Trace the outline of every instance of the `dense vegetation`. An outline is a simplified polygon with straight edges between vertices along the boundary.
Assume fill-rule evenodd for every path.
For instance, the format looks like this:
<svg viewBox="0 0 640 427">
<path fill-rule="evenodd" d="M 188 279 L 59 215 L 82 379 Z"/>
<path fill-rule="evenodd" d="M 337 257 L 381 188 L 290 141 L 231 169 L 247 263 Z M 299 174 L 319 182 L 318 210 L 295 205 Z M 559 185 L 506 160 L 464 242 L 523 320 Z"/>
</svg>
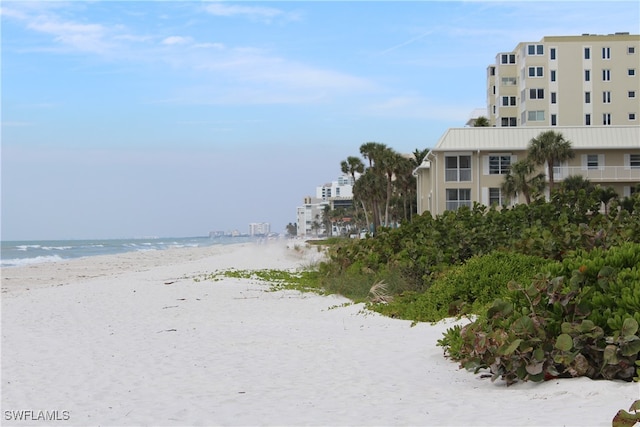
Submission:
<svg viewBox="0 0 640 427">
<path fill-rule="evenodd" d="M 630 380 L 640 375 L 638 367 L 640 307 L 640 199 L 638 195 L 621 201 L 613 200 L 605 213 L 601 212 L 602 202 L 599 191 L 559 189 L 549 201 L 540 200 L 500 210 L 477 205 L 433 217 L 429 214 L 415 217 L 397 229 L 381 228 L 375 238 L 360 240 L 343 240 L 331 245 L 327 262 L 320 264 L 319 277 L 322 289 L 342 294 L 357 301 L 369 301 L 370 308 L 391 316 L 418 321 L 435 321 L 454 315 L 474 314 L 474 320 L 469 326 L 451 328 L 439 343 L 451 357 L 470 369 L 488 368 L 494 378 L 505 379 L 509 385 L 518 380 L 539 380 L 567 376 Z"/>
</svg>

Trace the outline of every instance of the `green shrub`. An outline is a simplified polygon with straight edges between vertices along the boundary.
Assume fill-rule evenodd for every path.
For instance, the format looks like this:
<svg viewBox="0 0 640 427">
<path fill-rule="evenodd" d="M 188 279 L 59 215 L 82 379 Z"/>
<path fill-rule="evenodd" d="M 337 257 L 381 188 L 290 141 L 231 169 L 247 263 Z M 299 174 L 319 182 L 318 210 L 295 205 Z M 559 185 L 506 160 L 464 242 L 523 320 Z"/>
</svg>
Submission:
<svg viewBox="0 0 640 427">
<path fill-rule="evenodd" d="M 452 267 L 442 273 L 425 292 L 420 294 L 412 293 L 398 296 L 389 304 L 373 306 L 373 310 L 396 317 L 419 321 L 438 321 L 446 317 L 470 313 L 479 313 L 497 298 L 507 294 L 507 284 L 512 280 L 526 280 L 531 277 L 543 266 L 548 265 L 550 261 L 537 257 L 499 251 L 495 251 L 487 255 L 474 256 L 461 265 Z"/>
<path fill-rule="evenodd" d="M 538 274 L 531 282 L 510 282 L 507 298 L 495 300 L 492 306 L 474 322 L 463 328 L 449 330 L 439 342 L 451 356 L 467 369 L 489 368 L 494 378 L 503 378 L 509 385 L 519 380 L 541 381 L 548 378 L 586 376 L 593 379 L 621 379 L 631 381 L 637 373 L 635 366 L 640 350 L 637 319 L 640 308 L 640 244 L 627 243 L 607 250 L 594 250 L 588 253 L 581 251 L 564 260 L 562 264 L 549 264 L 547 274 Z"/>
</svg>

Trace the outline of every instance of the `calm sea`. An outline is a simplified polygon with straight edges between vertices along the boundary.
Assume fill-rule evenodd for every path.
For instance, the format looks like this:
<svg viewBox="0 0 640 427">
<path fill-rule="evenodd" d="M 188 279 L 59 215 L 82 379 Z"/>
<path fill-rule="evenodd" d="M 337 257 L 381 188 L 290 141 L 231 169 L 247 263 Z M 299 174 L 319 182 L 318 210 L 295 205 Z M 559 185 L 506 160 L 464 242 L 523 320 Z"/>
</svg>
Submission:
<svg viewBox="0 0 640 427">
<path fill-rule="evenodd" d="M 149 238 L 98 240 L 67 240 L 45 241 L 2 241 L 0 256 L 1 267 L 12 267 L 45 262 L 53 262 L 91 256 L 115 254 L 137 251 L 154 251 L 172 248 L 195 247 L 202 247 L 214 245 L 241 243 L 256 240 L 250 236 L 231 237 L 223 236 L 214 238 L 204 237 L 170 238 Z"/>
</svg>

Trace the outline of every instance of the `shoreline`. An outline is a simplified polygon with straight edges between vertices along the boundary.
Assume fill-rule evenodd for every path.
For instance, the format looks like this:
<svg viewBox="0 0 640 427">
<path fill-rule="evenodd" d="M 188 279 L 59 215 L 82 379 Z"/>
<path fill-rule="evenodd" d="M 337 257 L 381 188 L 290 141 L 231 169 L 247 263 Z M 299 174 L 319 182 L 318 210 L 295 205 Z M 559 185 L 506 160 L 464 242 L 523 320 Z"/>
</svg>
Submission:
<svg viewBox="0 0 640 427">
<path fill-rule="evenodd" d="M 286 243 L 287 248 L 293 243 L 285 239 L 275 240 L 244 242 L 196 247 L 185 247 L 143 251 L 132 251 L 116 254 L 96 255 L 56 261 L 38 263 L 2 268 L 1 273 L 1 291 L 3 295 L 20 292 L 20 289 L 33 289 L 45 287 L 61 286 L 106 277 L 116 277 L 121 274 L 133 272 L 142 272 L 161 267 L 167 267 L 184 263 L 192 263 L 209 259 L 216 259 L 211 263 L 220 263 L 226 253 L 232 253 L 240 248 L 267 245 L 277 246 Z M 238 263 L 234 261 L 228 263 L 228 268 Z M 248 263 L 245 268 L 249 268 L 255 264 Z"/>
<path fill-rule="evenodd" d="M 14 286 L 2 295 L 2 425 L 190 426 L 195 425 L 296 425 L 543 426 L 556 425 L 609 426 L 617 410 L 627 408 L 638 395 L 639 384 L 578 378 L 505 386 L 465 371 L 444 357 L 436 342 L 455 321 L 448 319 L 433 325 L 388 318 L 371 312 L 339 295 L 325 296 L 289 290 L 271 291 L 268 285 L 249 279 L 224 278 L 218 281 L 194 281 L 192 277 L 225 269 L 299 269 L 317 262 L 319 255 L 315 247 L 293 248 L 288 241 L 263 244 L 222 245 L 217 252 L 206 248 L 183 248 L 175 252 L 156 251 L 157 257 L 110 255 L 99 261 L 95 256 L 48 273 L 69 281 L 60 287 L 33 270 L 11 280 L 40 279 L 28 290 Z M 36 420 L 17 421 L 15 415 L 27 411 L 57 411 L 69 418 L 49 423 Z M 88 271 L 99 272 L 98 277 L 81 277 Z"/>
</svg>

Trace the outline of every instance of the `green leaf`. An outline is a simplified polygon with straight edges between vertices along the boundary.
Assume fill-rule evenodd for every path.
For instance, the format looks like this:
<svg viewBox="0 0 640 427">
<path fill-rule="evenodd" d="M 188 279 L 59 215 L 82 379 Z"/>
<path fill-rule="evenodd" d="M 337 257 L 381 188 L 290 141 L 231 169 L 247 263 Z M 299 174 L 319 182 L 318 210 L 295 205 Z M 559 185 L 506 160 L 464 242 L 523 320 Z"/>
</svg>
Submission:
<svg viewBox="0 0 640 427">
<path fill-rule="evenodd" d="M 562 333 L 568 334 L 574 331 L 574 325 L 568 322 L 563 322 L 561 326 Z"/>
<path fill-rule="evenodd" d="M 614 417 L 612 421 L 612 427 L 633 427 L 636 423 L 636 422 L 640 420 L 640 416 L 637 414 L 631 414 L 623 410 L 619 410 L 617 414 Z"/>
<path fill-rule="evenodd" d="M 589 332 L 594 329 L 595 325 L 593 321 L 585 319 L 586 320 L 583 320 L 579 328 L 580 331 L 583 332 Z"/>
<path fill-rule="evenodd" d="M 500 353 L 504 355 L 511 355 L 518 347 L 522 341 L 522 339 L 516 339 L 502 351 Z"/>
<path fill-rule="evenodd" d="M 604 350 L 603 355 L 604 362 L 611 365 L 615 365 L 619 362 L 617 356 L 617 347 L 614 345 L 607 345 Z"/>
<path fill-rule="evenodd" d="M 563 351 L 570 351 L 573 346 L 573 340 L 570 335 L 564 333 L 560 335 L 559 335 L 556 341 L 555 347 L 560 350 Z"/>
<path fill-rule="evenodd" d="M 627 343 L 622 344 L 620 348 L 621 348 L 621 352 L 623 356 L 627 357 L 637 355 L 640 353 L 640 339 L 636 339 Z"/>
<path fill-rule="evenodd" d="M 513 329 L 516 334 L 520 335 L 524 334 L 531 335 L 535 332 L 535 327 L 531 318 L 527 316 L 522 316 L 513 323 Z"/>
<path fill-rule="evenodd" d="M 622 327 L 621 334 L 621 335 L 626 337 L 627 336 L 635 335 L 638 330 L 639 325 L 637 321 L 633 318 L 629 317 L 624 320 Z"/>
<path fill-rule="evenodd" d="M 543 349 L 541 348 L 537 348 L 533 353 L 534 359 L 539 362 L 544 360 L 545 358 L 545 353 Z"/>
</svg>

